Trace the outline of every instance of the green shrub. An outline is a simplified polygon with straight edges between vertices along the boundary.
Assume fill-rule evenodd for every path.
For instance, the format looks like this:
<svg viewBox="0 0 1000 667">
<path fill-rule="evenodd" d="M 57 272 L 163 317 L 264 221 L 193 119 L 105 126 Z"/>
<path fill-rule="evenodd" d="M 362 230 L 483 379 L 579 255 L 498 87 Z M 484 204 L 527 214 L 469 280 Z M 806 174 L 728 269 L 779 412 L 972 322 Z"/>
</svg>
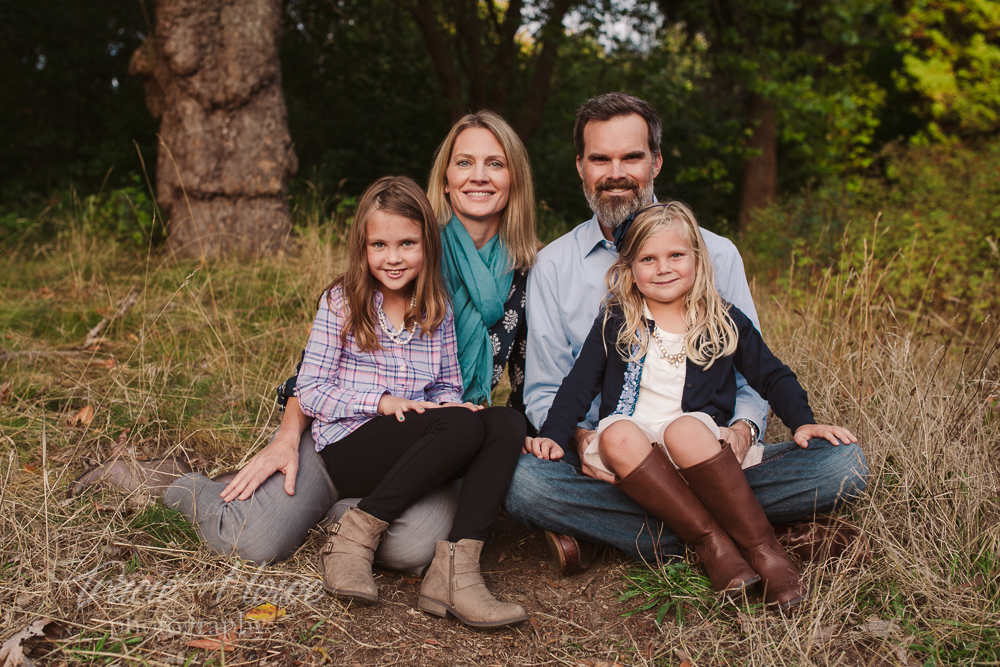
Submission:
<svg viewBox="0 0 1000 667">
<path fill-rule="evenodd" d="M 1000 292 L 995 285 L 1000 262 L 997 239 L 1000 235 L 1000 141 L 978 148 L 956 145 L 921 148 L 891 148 L 882 153 L 881 173 L 823 184 L 760 212 L 740 246 L 747 251 L 750 273 L 794 298 L 826 281 L 850 298 L 865 283 L 857 278 L 867 272 L 876 286 L 873 303 L 887 303 L 897 315 L 917 317 L 932 314 L 964 324 L 981 322 L 992 313 L 1000 313 Z"/>
</svg>

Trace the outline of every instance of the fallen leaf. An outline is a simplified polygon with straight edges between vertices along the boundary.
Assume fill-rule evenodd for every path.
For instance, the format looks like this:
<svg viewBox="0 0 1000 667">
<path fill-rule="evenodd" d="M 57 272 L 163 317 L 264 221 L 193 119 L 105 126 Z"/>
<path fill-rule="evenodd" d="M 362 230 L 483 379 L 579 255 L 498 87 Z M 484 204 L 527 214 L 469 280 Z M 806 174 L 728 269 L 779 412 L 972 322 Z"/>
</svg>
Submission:
<svg viewBox="0 0 1000 667">
<path fill-rule="evenodd" d="M 50 298 L 54 295 L 51 289 L 47 287 L 43 287 L 37 291 L 37 296 L 40 298 Z"/>
<path fill-rule="evenodd" d="M 39 462 L 35 461 L 24 464 L 24 471 L 31 473 L 37 473 L 39 466 Z"/>
<path fill-rule="evenodd" d="M 44 636 L 46 626 L 52 623 L 51 619 L 39 618 L 23 630 L 15 634 L 0 647 L 0 658 L 2 667 L 19 667 L 23 665 L 34 665 L 34 663 L 24 655 L 23 648 L 24 642 L 33 637 Z"/>
<path fill-rule="evenodd" d="M 88 427 L 93 420 L 95 413 L 93 406 L 87 405 L 76 413 L 75 415 L 68 420 L 68 426 L 81 426 Z"/>
<path fill-rule="evenodd" d="M 234 651 L 236 647 L 235 642 L 237 635 L 236 630 L 231 632 L 219 635 L 215 638 L 209 639 L 198 639 L 190 641 L 186 645 L 190 647 L 211 650 Z"/>
<path fill-rule="evenodd" d="M 12 382 L 8 382 L 0 386 L 0 407 L 10 398 L 12 391 Z"/>
<path fill-rule="evenodd" d="M 109 357 L 103 361 L 95 362 L 91 365 L 98 367 L 110 369 L 114 368 L 117 364 L 116 360 L 112 357 Z"/>
<path fill-rule="evenodd" d="M 440 642 L 432 638 L 424 639 L 424 643 L 435 646 L 443 646 Z"/>
<path fill-rule="evenodd" d="M 813 640 L 819 643 L 826 643 L 831 641 L 839 629 L 837 625 L 830 625 L 826 626 L 815 628 L 812 636 Z"/>
<path fill-rule="evenodd" d="M 132 342 L 138 343 L 139 342 L 139 338 L 133 333 L 130 332 L 126 334 L 126 339 Z"/>
<path fill-rule="evenodd" d="M 867 632 L 882 637 L 886 637 L 895 635 L 901 631 L 900 626 L 892 621 L 885 621 L 875 616 L 870 616 L 865 622 L 857 626 L 856 629 L 863 632 Z"/>
<path fill-rule="evenodd" d="M 270 603 L 265 603 L 248 611 L 246 616 L 246 620 L 255 620 L 264 623 L 271 622 L 286 615 L 285 610 L 281 609 Z"/>
</svg>

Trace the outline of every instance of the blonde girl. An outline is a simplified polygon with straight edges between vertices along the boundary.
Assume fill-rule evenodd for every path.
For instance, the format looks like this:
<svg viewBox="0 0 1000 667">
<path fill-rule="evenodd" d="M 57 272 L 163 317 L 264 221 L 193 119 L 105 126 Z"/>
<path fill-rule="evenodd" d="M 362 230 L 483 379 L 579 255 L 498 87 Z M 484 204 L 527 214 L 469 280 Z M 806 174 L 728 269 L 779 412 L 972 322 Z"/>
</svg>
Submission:
<svg viewBox="0 0 1000 667">
<path fill-rule="evenodd" d="M 615 476 L 615 485 L 667 525 L 697 551 L 717 592 L 732 593 L 762 580 L 767 605 L 784 609 L 804 599 L 797 570 L 780 545 L 725 438 L 725 428 L 735 409 L 736 371 L 740 371 L 793 431 L 795 442 L 805 448 L 811 438 L 825 438 L 835 445 L 857 440 L 846 428 L 816 424 L 805 393 L 793 373 L 772 354 L 747 316 L 718 295 L 704 241 L 692 212 L 678 201 L 648 205 L 614 231 L 619 257 L 608 273 L 609 295 L 568 377 L 563 381 L 539 435 L 529 445 L 539 458 L 559 458 L 594 397 L 601 393 L 601 423 L 584 456 L 589 464 Z"/>
<path fill-rule="evenodd" d="M 522 607 L 493 599 L 479 573 L 479 554 L 515 467 L 526 429 L 523 417 L 509 408 L 488 408 L 462 402 L 463 387 L 457 358 L 454 321 L 441 276 L 441 245 L 435 217 L 426 196 L 415 182 L 405 177 L 385 177 L 372 184 L 362 196 L 348 241 L 349 268 L 324 293 L 304 354 L 296 390 L 302 412 L 313 418 L 312 434 L 330 478 L 341 495 L 362 497 L 356 508 L 350 508 L 332 528 L 322 554 L 325 590 L 332 595 L 371 604 L 379 599 L 370 566 L 382 532 L 409 506 L 446 481 L 465 477 L 449 538 L 438 542 L 434 558 L 422 583 L 418 607 L 439 616 L 451 614 L 472 627 L 500 627 L 527 619 Z"/>
</svg>

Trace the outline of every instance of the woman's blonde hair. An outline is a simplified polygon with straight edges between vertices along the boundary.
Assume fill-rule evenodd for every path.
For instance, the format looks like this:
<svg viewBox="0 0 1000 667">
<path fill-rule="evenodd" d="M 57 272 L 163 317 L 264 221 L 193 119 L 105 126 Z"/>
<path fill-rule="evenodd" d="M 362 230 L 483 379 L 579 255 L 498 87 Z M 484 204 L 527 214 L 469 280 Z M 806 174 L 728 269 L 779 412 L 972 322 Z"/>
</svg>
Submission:
<svg viewBox="0 0 1000 667">
<path fill-rule="evenodd" d="M 693 285 L 683 298 L 688 327 L 684 342 L 685 354 L 697 365 L 709 368 L 716 359 L 733 354 L 738 343 L 738 334 L 734 323 L 729 315 L 727 305 L 714 285 L 714 273 L 704 240 L 692 211 L 684 203 L 669 201 L 649 205 L 636 213 L 620 244 L 618 258 L 607 274 L 609 293 L 607 298 L 608 312 L 613 306 L 621 310 L 625 321 L 618 334 L 615 346 L 626 359 L 637 361 L 645 354 L 649 344 L 650 332 L 644 313 L 644 299 L 636 283 L 632 267 L 643 247 L 651 237 L 668 229 L 675 229 L 693 250 L 695 262 Z M 639 353 L 633 356 L 631 349 L 638 337 Z"/>
<path fill-rule="evenodd" d="M 403 176 L 388 176 L 376 180 L 363 193 L 348 235 L 348 268 L 326 288 L 325 293 L 336 286 L 341 285 L 348 311 L 341 338 L 345 344 L 347 335 L 352 333 L 360 350 L 367 352 L 381 349 L 376 330 L 377 317 L 374 296 L 378 281 L 370 274 L 367 258 L 367 224 L 373 214 L 378 211 L 407 218 L 420 226 L 423 251 L 423 263 L 415 282 L 415 305 L 406 312 L 404 322 L 406 329 L 418 324 L 422 335 L 432 336 L 445 317 L 447 298 L 441 271 L 441 242 L 433 211 L 423 191 L 413 179 Z M 328 302 L 333 305 L 328 293 Z"/>
<path fill-rule="evenodd" d="M 480 128 L 488 130 L 494 135 L 504 152 L 510 177 L 510 192 L 508 202 L 502 215 L 499 232 L 500 238 L 510 257 L 510 268 L 521 270 L 530 268 L 534 263 L 538 247 L 535 217 L 535 201 L 533 181 L 530 163 L 526 149 L 517 134 L 503 118 L 491 110 L 482 110 L 475 113 L 468 114 L 455 123 L 436 151 L 428 180 L 427 196 L 437 216 L 438 225 L 444 226 L 450 221 L 453 215 L 449 197 L 445 191 L 447 170 L 457 138 L 464 131 L 471 128 Z"/>
</svg>

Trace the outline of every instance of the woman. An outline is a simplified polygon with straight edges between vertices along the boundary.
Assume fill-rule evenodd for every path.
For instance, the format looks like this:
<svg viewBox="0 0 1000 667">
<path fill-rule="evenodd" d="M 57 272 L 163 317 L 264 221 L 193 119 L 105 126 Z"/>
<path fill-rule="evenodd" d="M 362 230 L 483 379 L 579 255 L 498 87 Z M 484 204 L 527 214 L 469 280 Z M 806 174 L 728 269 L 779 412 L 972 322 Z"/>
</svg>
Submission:
<svg viewBox="0 0 1000 667">
<path fill-rule="evenodd" d="M 434 156 L 427 193 L 442 230 L 444 275 L 453 300 L 465 399 L 476 403 L 489 402 L 492 390 L 499 382 L 504 366 L 508 366 L 512 391 L 507 405 L 523 412 L 522 396 L 526 329 L 524 299 L 527 272 L 534 261 L 538 244 L 535 231 L 533 182 L 527 152 L 512 128 L 497 114 L 487 110 L 465 116 L 453 126 Z M 312 420 L 304 415 L 297 401 L 294 376 L 279 389 L 279 402 L 285 405 L 282 423 L 269 444 L 257 454 L 238 473 L 211 480 L 173 459 L 143 463 L 117 460 L 87 471 L 70 486 L 72 496 L 98 481 L 132 491 L 139 487 L 163 496 L 164 503 L 186 515 L 212 550 L 260 563 L 286 559 L 305 541 L 309 529 L 322 521 L 335 522 L 359 499 L 339 499 L 316 448 L 309 427 Z M 431 492 L 390 525 L 375 557 L 385 567 L 420 574 L 434 557 L 436 542 L 449 534 L 458 494 L 457 482 Z"/>
</svg>

